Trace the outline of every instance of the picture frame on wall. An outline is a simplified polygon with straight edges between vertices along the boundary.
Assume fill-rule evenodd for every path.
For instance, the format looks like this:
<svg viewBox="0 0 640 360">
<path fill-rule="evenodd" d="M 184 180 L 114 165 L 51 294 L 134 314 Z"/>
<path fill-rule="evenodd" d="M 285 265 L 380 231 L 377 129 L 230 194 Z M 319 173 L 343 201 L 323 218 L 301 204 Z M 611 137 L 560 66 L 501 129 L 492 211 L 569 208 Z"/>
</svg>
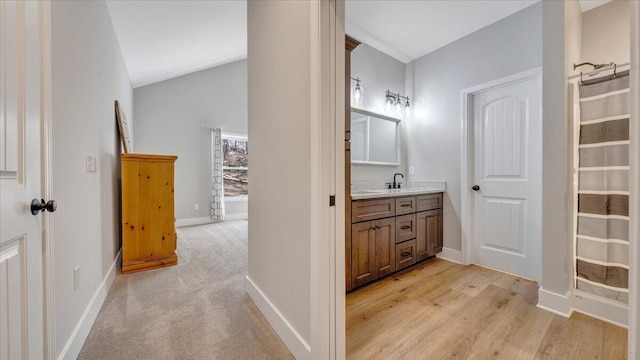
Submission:
<svg viewBox="0 0 640 360">
<path fill-rule="evenodd" d="M 128 124 L 126 120 L 125 114 L 122 110 L 119 104 L 118 100 L 115 100 L 115 107 L 116 119 L 118 124 L 118 128 L 120 136 L 124 150 L 124 153 L 129 153 L 133 151 L 130 137 Z"/>
</svg>

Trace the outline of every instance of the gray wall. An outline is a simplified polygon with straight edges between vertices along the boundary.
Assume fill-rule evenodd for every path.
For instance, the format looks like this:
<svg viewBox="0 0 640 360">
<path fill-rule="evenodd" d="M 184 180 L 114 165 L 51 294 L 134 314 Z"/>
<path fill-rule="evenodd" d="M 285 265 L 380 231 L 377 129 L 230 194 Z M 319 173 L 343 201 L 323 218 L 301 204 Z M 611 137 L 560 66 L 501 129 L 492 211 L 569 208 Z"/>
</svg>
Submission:
<svg viewBox="0 0 640 360">
<path fill-rule="evenodd" d="M 601 63 L 612 61 L 619 64 L 629 62 L 630 56 L 630 25 L 629 0 L 616 0 L 585 12 L 582 16 L 582 61 Z"/>
<path fill-rule="evenodd" d="M 391 57 L 368 45 L 363 43 L 352 52 L 351 61 L 351 76 L 360 78 L 365 91 L 362 103 L 353 106 L 362 109 L 394 117 L 398 115 L 386 113 L 384 103 L 386 90 L 397 92 L 405 95 L 405 64 Z M 401 161 L 401 166 L 386 166 L 374 165 L 352 164 L 352 180 L 379 180 L 392 181 L 393 174 L 397 172 L 405 173 L 406 151 L 407 145 L 403 135 Z M 404 121 L 402 121 L 400 128 L 402 134 Z M 356 85 L 352 80 L 351 87 Z"/>
<path fill-rule="evenodd" d="M 118 99 L 131 125 L 133 121 L 132 88 L 106 5 L 103 1 L 80 2 L 70 1 L 53 1 L 52 6 L 52 74 L 53 106 L 52 110 L 53 196 L 59 204 L 57 212 L 51 217 L 54 223 L 53 246 L 55 273 L 55 349 L 56 359 L 72 337 L 73 332 L 113 263 L 120 248 L 119 232 L 120 224 L 118 201 L 119 149 L 113 99 Z M 85 173 L 85 154 L 95 155 L 98 160 L 98 172 Z M 73 268 L 80 266 L 80 287 L 74 291 Z M 89 329 L 84 327 L 77 336 L 75 344 L 82 344 Z M 67 356 L 75 359 L 79 347 L 72 347 Z"/>
<path fill-rule="evenodd" d="M 307 344 L 311 341 L 311 242 L 312 220 L 311 216 L 312 182 L 311 154 L 312 132 L 310 117 L 311 102 L 311 55 L 309 42 L 311 25 L 311 2 L 265 1 L 249 1 L 248 6 L 248 28 L 249 118 L 249 136 L 251 140 L 251 176 L 257 180 L 250 185 L 251 199 L 249 203 L 248 277 L 265 297 Z M 275 101 L 274 91 L 283 91 L 288 96 L 282 101 Z"/>
<path fill-rule="evenodd" d="M 220 128 L 225 132 L 239 134 L 247 134 L 247 60 L 240 60 L 235 62 L 134 89 L 134 115 L 136 119 L 135 152 L 178 155 L 178 159 L 175 166 L 175 211 L 177 220 L 209 217 L 210 187 L 210 133 L 205 127 Z M 227 216 L 247 214 L 247 201 L 234 202 L 225 203 Z M 199 211 L 194 209 L 197 202 L 200 207 Z"/>
<path fill-rule="evenodd" d="M 466 88 L 537 67 L 542 65 L 542 5 L 538 3 L 532 6 L 420 58 L 408 64 L 408 70 L 413 71 L 414 111 L 411 119 L 407 124 L 407 142 L 409 143 L 408 166 L 415 166 L 415 180 L 445 180 L 447 185 L 444 207 L 444 246 L 456 250 L 461 250 L 461 225 L 460 221 L 461 195 L 461 91 Z"/>
<path fill-rule="evenodd" d="M 543 67 L 543 178 L 542 259 L 543 263 L 541 287 L 547 291 L 564 296 L 569 288 L 571 279 L 571 260 L 570 243 L 568 239 L 567 186 L 568 169 L 567 164 L 567 131 L 566 92 L 565 25 L 565 2 L 553 1 L 543 1 Z"/>
</svg>

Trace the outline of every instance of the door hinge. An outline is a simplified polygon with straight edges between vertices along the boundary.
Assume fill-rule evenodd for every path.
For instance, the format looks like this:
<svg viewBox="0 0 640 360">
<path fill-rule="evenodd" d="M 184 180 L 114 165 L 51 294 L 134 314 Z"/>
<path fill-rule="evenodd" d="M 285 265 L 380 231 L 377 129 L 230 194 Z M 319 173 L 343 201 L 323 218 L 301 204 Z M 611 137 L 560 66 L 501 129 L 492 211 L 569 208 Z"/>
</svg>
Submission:
<svg viewBox="0 0 640 360">
<path fill-rule="evenodd" d="M 335 206 L 335 195 L 330 195 L 329 202 L 329 206 Z"/>
</svg>

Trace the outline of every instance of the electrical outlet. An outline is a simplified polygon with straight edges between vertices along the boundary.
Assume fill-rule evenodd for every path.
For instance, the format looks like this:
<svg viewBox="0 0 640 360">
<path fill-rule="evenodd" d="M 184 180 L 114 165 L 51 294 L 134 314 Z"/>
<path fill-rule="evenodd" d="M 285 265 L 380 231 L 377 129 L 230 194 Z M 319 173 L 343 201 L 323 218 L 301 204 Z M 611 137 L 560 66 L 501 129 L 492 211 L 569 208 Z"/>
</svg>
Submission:
<svg viewBox="0 0 640 360">
<path fill-rule="evenodd" d="M 79 274 L 80 268 L 81 267 L 77 266 L 74 268 L 73 274 L 74 278 L 74 291 L 78 289 L 80 285 L 80 272 Z"/>
<path fill-rule="evenodd" d="M 409 175 L 415 175 L 415 168 L 412 164 L 410 167 L 409 165 Z"/>
<path fill-rule="evenodd" d="M 194 203 L 194 208 L 195 210 L 199 210 L 200 208 L 199 204 L 197 202 L 195 205 Z"/>
</svg>

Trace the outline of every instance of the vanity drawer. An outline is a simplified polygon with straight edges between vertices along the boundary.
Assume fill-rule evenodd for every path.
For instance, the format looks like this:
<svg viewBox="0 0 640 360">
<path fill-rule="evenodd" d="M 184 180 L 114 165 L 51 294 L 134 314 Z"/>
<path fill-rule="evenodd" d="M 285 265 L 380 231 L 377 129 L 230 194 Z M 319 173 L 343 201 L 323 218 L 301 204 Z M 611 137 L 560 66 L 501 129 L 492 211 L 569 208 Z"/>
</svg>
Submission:
<svg viewBox="0 0 640 360">
<path fill-rule="evenodd" d="M 417 240 L 413 239 L 396 245 L 396 271 L 410 266 L 416 263 L 416 241 Z"/>
<path fill-rule="evenodd" d="M 352 202 L 352 221 L 353 223 L 395 216 L 396 213 L 395 208 L 395 199 L 391 198 L 392 199 L 384 199 L 362 200 Z"/>
<path fill-rule="evenodd" d="M 396 198 L 396 204 L 395 202 L 396 211 L 396 215 L 400 215 L 413 213 L 416 212 L 416 197 L 412 196 L 413 197 L 406 197 Z"/>
<path fill-rule="evenodd" d="M 442 208 L 442 199 L 443 193 L 439 193 L 437 194 L 433 194 L 417 196 L 417 212 L 423 211 Z"/>
<path fill-rule="evenodd" d="M 395 242 L 398 243 L 408 240 L 416 238 L 416 214 L 405 215 L 396 217 L 396 235 Z"/>
</svg>

